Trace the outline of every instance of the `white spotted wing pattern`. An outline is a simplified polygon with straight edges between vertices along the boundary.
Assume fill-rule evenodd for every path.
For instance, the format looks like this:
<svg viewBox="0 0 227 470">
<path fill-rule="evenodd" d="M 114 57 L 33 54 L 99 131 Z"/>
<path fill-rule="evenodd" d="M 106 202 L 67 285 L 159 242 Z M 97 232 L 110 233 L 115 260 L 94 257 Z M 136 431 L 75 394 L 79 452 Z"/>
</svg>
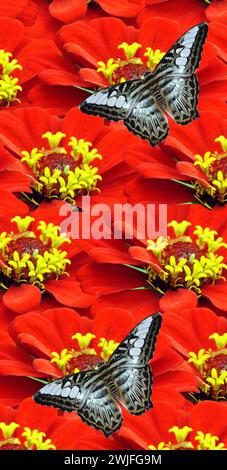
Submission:
<svg viewBox="0 0 227 470">
<path fill-rule="evenodd" d="M 49 383 L 39 390 L 33 397 L 36 402 L 43 405 L 52 406 L 68 412 L 76 411 L 82 420 L 89 425 L 103 432 L 107 437 L 119 429 L 122 424 L 123 419 L 119 402 L 132 414 L 139 415 L 152 408 L 151 396 L 152 386 L 152 374 L 149 362 L 153 356 L 157 335 L 161 325 L 162 319 L 160 312 L 143 319 L 119 345 L 110 358 L 107 363 L 101 363 L 96 370 L 84 371 L 61 378 Z"/>
<path fill-rule="evenodd" d="M 203 47 L 207 34 L 208 28 L 207 23 L 203 22 L 193 27 L 180 37 L 164 56 L 153 73 L 147 72 L 143 78 L 124 82 L 101 90 L 91 95 L 81 104 L 80 109 L 87 114 L 98 115 L 110 120 L 117 121 L 122 120 L 129 131 L 149 141 L 152 146 L 156 145 L 167 137 L 169 129 L 168 121 L 165 112 L 178 123 L 184 125 L 199 117 L 197 109 L 199 89 L 198 80 L 195 74 L 200 62 Z"/>
</svg>

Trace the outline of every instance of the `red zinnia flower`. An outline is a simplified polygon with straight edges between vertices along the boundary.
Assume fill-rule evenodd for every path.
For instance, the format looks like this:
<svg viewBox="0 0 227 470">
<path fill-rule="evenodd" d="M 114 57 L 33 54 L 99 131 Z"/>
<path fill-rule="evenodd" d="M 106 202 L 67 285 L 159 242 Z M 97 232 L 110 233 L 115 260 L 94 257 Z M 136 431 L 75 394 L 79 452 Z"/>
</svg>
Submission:
<svg viewBox="0 0 227 470">
<path fill-rule="evenodd" d="M 198 295 L 207 297 L 216 307 L 226 310 L 226 284 L 224 276 L 225 269 L 224 258 L 226 244 L 224 242 L 226 230 L 223 220 L 223 209 L 219 208 L 211 212 L 200 206 L 170 206 L 168 213 L 168 238 L 161 236 L 154 240 L 140 239 L 140 245 L 135 246 L 138 235 L 130 224 L 126 224 L 125 231 L 126 244 L 123 240 L 92 241 L 88 244 L 84 240 L 79 241 L 80 246 L 94 259 L 100 264 L 86 264 L 80 269 L 79 274 L 83 287 L 87 292 L 100 294 L 119 292 L 130 289 L 139 288 L 149 288 L 146 283 L 162 294 L 170 287 L 174 289 L 181 287 L 194 290 Z M 112 263 L 116 266 L 106 265 L 100 263 Z M 134 268 L 129 270 L 129 265 Z M 138 265 L 144 267 L 138 269 Z M 133 257 L 131 262 L 129 256 Z"/>
<path fill-rule="evenodd" d="M 176 125 L 173 126 L 172 132 L 167 142 L 178 151 L 181 159 L 183 153 L 185 161 L 181 161 L 177 162 L 176 167 L 180 174 L 184 175 L 193 180 L 196 198 L 208 207 L 212 206 L 216 203 L 225 203 L 227 199 L 227 138 L 224 137 L 227 135 L 226 125 L 227 121 L 223 120 L 217 113 L 201 113 L 200 120 L 185 127 L 185 133 L 180 132 Z M 193 162 L 188 162 L 189 158 Z"/>
<path fill-rule="evenodd" d="M 30 175 L 31 188 L 22 196 L 36 208 L 43 199 L 49 200 L 58 198 L 63 201 L 68 201 L 80 205 L 81 196 L 91 194 L 94 201 L 109 203 L 119 200 L 123 202 L 126 198 L 123 192 L 122 179 L 133 172 L 123 163 L 124 145 L 126 138 L 127 130 L 105 126 L 102 118 L 97 119 L 84 115 L 75 107 L 62 119 L 50 115 L 43 108 L 29 107 L 22 110 L 16 110 L 13 115 L 9 112 L 3 111 L 0 116 L 1 139 L 7 149 L 19 158 L 24 164 L 18 163 L 18 167 L 26 174 Z M 11 177 L 15 178 L 15 173 L 7 172 L 7 185 L 12 186 Z M 18 192 L 22 179 L 19 172 L 17 178 L 18 185 L 14 190 Z M 108 181 L 104 181 L 106 172 Z"/>
<path fill-rule="evenodd" d="M 0 404 L 0 450 L 59 450 L 74 449 L 78 450 L 83 449 L 89 450 L 94 449 L 118 449 L 122 447 L 111 437 L 106 439 L 102 433 L 90 428 L 85 424 L 74 414 L 71 416 L 65 415 L 61 417 L 57 410 L 44 407 L 40 413 L 40 406 L 35 403 L 31 398 L 23 401 L 16 410 L 7 405 L 7 407 Z"/>
<path fill-rule="evenodd" d="M 2 297 L 3 304 L 11 310 L 20 314 L 37 307 L 41 300 L 41 293 L 47 292 L 52 294 L 58 302 L 71 306 L 78 306 L 84 308 L 89 306 L 93 296 L 86 295 L 81 291 L 80 284 L 76 278 L 76 272 L 78 268 L 76 261 L 80 250 L 76 245 L 69 248 L 66 234 L 60 233 L 60 226 L 55 224 L 60 220 L 58 214 L 60 207 L 58 201 L 53 201 L 52 204 L 42 204 L 39 208 L 23 218 L 17 215 L 9 221 L 8 219 L 1 219 L 0 251 L 1 255 L 0 278 L 1 286 L 6 292 Z M 67 268 L 71 263 L 70 258 L 73 258 L 72 268 Z M 70 277 L 63 278 L 69 270 Z"/>
</svg>

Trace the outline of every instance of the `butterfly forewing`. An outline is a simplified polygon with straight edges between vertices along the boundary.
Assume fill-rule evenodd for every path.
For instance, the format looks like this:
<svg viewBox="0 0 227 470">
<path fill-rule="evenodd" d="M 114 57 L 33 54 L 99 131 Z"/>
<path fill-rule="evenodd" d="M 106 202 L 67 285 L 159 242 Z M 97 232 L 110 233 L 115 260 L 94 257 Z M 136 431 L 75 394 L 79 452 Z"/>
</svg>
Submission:
<svg viewBox="0 0 227 470">
<path fill-rule="evenodd" d="M 36 393 L 33 398 L 37 403 L 48 406 L 53 406 L 62 410 L 63 411 L 74 411 L 78 409 L 80 405 L 82 400 L 81 393 L 81 387 L 78 383 L 78 374 L 75 374 L 61 378 L 49 383 Z"/>
<path fill-rule="evenodd" d="M 159 64 L 156 69 L 155 74 L 160 92 L 164 99 L 165 105 L 165 110 L 178 124 L 185 125 L 198 117 L 198 113 L 197 109 L 199 88 L 198 81 L 194 73 L 198 66 L 200 61 L 203 46 L 207 33 L 208 28 L 206 23 L 202 23 L 192 28 L 179 39 L 167 53 Z"/>
<path fill-rule="evenodd" d="M 193 27 L 189 30 L 177 40 L 174 44 L 167 52 L 157 66 L 155 72 L 155 76 L 159 75 L 161 77 L 163 71 L 166 74 L 183 73 L 187 73 L 191 74 L 195 72 L 199 65 L 201 57 L 202 51 L 203 46 L 208 32 L 208 28 L 207 24 L 203 22 Z"/>
<path fill-rule="evenodd" d="M 167 137 L 169 128 L 167 119 L 164 112 L 168 113 L 176 122 L 183 125 L 198 117 L 197 105 L 199 88 L 197 79 L 194 73 L 200 62 L 203 45 L 209 28 L 206 23 L 200 23 L 189 30 L 172 46 L 159 63 L 154 73 L 146 73 L 143 78 L 122 83 L 101 90 L 87 98 L 81 105 L 81 110 L 89 114 L 99 115 L 107 119 L 117 121 L 121 119 L 129 130 L 140 137 L 149 141 L 152 146 L 156 145 Z"/>
<path fill-rule="evenodd" d="M 107 364 L 111 367 L 117 363 L 115 362 L 120 360 L 120 365 L 137 365 L 140 367 L 148 364 L 152 357 L 154 352 L 156 341 L 157 335 L 159 330 L 161 326 L 162 318 L 160 312 L 150 316 L 141 321 L 127 336 L 119 345 L 110 358 Z"/>
<path fill-rule="evenodd" d="M 121 410 L 117 402 L 122 403 L 128 410 L 131 414 L 140 414 L 151 408 L 152 405 L 150 399 L 152 380 L 151 370 L 148 363 L 153 355 L 156 339 L 161 323 L 161 314 L 156 314 L 145 319 L 131 331 L 127 337 L 122 341 L 107 363 L 100 365 L 97 370 L 84 371 L 77 374 L 73 374 L 54 381 L 46 385 L 39 391 L 35 394 L 34 399 L 37 403 L 58 408 L 64 411 L 76 411 L 83 421 L 89 425 L 97 429 L 102 430 L 107 437 L 119 429 L 123 421 Z"/>
<path fill-rule="evenodd" d="M 117 388 L 121 403 L 126 407 L 131 414 L 141 414 L 152 407 L 151 397 L 152 385 L 153 381 L 152 377 L 151 368 L 148 364 L 153 355 L 156 342 L 157 335 L 160 328 L 162 319 L 160 314 L 156 314 L 145 319 L 135 328 L 132 331 L 118 347 L 111 357 L 108 363 L 111 375 Z"/>
</svg>

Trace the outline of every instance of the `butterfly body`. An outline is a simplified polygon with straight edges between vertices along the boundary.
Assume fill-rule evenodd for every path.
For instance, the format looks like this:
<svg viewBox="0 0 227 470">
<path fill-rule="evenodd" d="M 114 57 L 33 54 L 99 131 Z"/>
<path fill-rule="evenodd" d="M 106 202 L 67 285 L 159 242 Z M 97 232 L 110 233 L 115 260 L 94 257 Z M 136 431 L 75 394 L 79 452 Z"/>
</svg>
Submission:
<svg viewBox="0 0 227 470">
<path fill-rule="evenodd" d="M 140 137 L 149 141 L 152 146 L 156 145 L 167 137 L 169 129 L 166 113 L 178 123 L 183 125 L 187 124 L 198 117 L 197 106 L 198 102 L 199 86 L 195 72 L 199 65 L 208 27 L 206 23 L 200 23 L 189 30 L 172 46 L 162 59 L 153 73 L 147 71 L 143 78 L 124 82 L 101 90 L 91 95 L 81 104 L 80 109 L 86 113 L 103 117 L 109 120 L 117 121 L 122 120 L 129 130 Z"/>
<path fill-rule="evenodd" d="M 161 323 L 161 315 L 158 313 L 145 319 L 136 326 L 120 344 L 106 363 L 101 363 L 96 370 L 84 371 L 61 378 L 47 384 L 35 394 L 34 399 L 37 403 L 49 406 L 53 406 L 68 412 L 76 411 L 83 421 L 92 426 L 103 431 L 107 437 L 120 428 L 123 420 L 121 409 L 118 403 L 119 402 L 132 414 L 139 415 L 152 408 L 151 395 L 153 379 L 149 362 L 153 354 L 157 336 Z"/>
</svg>

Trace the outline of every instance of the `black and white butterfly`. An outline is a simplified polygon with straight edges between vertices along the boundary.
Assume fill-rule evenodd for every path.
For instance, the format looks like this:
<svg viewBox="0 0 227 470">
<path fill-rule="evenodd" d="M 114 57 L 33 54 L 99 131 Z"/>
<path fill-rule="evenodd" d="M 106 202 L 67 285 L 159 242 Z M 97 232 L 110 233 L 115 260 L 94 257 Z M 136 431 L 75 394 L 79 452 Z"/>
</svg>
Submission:
<svg viewBox="0 0 227 470">
<path fill-rule="evenodd" d="M 84 371 L 61 378 L 49 383 L 39 390 L 33 397 L 36 402 L 43 405 L 52 406 L 68 412 L 76 411 L 82 420 L 89 425 L 103 432 L 107 437 L 120 428 L 123 420 L 121 409 L 118 403 L 119 401 L 131 414 L 139 415 L 152 408 L 151 395 L 153 379 L 149 362 L 153 355 L 157 336 L 162 320 L 161 314 L 157 313 L 146 318 L 137 325 L 119 345 L 110 358 L 107 363 L 101 363 L 96 370 Z"/>
<path fill-rule="evenodd" d="M 185 125 L 199 116 L 197 109 L 199 87 L 197 78 L 194 73 L 199 66 L 203 45 L 207 36 L 208 26 L 203 22 L 189 29 L 169 50 L 162 59 L 153 73 L 147 71 L 143 78 L 124 82 L 101 90 L 91 95 L 81 104 L 80 109 L 85 113 L 101 116 L 109 120 L 117 121 L 122 120 L 129 131 L 149 141 L 152 146 L 156 145 L 167 137 L 169 129 L 168 121 L 165 112 L 179 124 Z"/>
</svg>

